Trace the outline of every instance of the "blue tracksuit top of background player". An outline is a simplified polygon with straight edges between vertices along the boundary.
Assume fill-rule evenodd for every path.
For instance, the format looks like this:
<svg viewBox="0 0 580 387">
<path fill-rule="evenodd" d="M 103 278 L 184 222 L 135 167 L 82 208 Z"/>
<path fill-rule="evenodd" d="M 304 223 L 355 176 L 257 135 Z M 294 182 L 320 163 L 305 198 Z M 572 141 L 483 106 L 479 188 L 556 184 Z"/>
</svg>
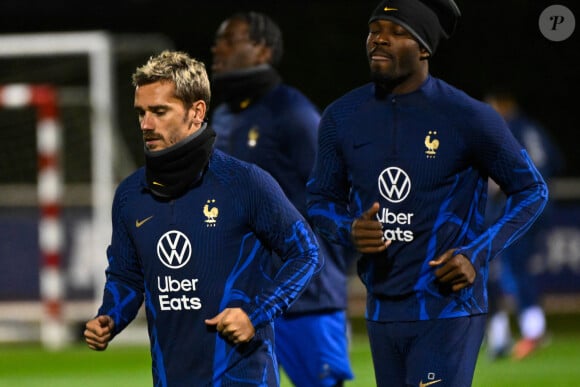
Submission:
<svg viewBox="0 0 580 387">
<path fill-rule="evenodd" d="M 112 240 L 107 252 L 109 261 L 104 299 L 98 314 L 107 314 L 114 318 L 116 335 L 133 319 L 144 300 L 151 345 L 154 386 L 231 386 L 248 385 L 265 386 L 276 385 L 279 376 L 273 347 L 273 321 L 297 298 L 317 268 L 317 244 L 313 233 L 300 214 L 284 196 L 278 184 L 261 169 L 214 150 L 201 180 L 184 194 L 173 200 L 161 200 L 154 196 L 147 187 L 144 168 L 139 169 L 120 184 L 114 198 L 112 219 L 114 224 Z M 229 307 L 241 307 L 248 315 L 256 330 L 256 335 L 249 343 L 236 346 L 225 340 L 203 322 Z M 274 279 L 264 277 L 259 257 L 263 257 L 266 251 L 273 251 L 286 261 Z M 251 366 L 244 368 L 238 363 L 243 358 L 242 364 Z"/>
<path fill-rule="evenodd" d="M 550 135 L 542 125 L 516 108 L 514 111 L 504 117 L 509 128 L 516 139 L 526 150 L 534 164 L 544 179 L 548 184 L 552 178 L 562 171 L 565 163 L 559 148 Z M 500 216 L 505 205 L 505 195 L 501 194 L 491 198 L 492 200 L 488 201 L 488 210 L 485 215 L 489 223 L 494 221 Z M 545 228 L 549 221 L 552 205 L 550 200 L 541 216 L 540 220 L 534 224 L 533 229 Z M 525 237 L 518 241 L 518 246 L 526 243 L 531 251 L 535 251 L 535 242 L 531 243 L 538 236 L 534 233 L 526 233 Z"/>
<path fill-rule="evenodd" d="M 358 263 L 358 272 L 367 289 L 367 318 L 376 321 L 412 321 L 473 315 L 487 312 L 487 293 L 488 261 L 525 232 L 541 212 L 547 200 L 547 185 L 520 144 L 516 141 L 503 120 L 489 105 L 476 100 L 439 79 L 429 76 L 419 89 L 412 93 L 375 98 L 375 85 L 370 83 L 350 92 L 331 104 L 323 113 L 319 134 L 319 154 L 308 187 L 308 214 L 313 225 L 327 238 L 351 246 L 350 232 L 352 221 L 378 201 L 381 206 L 377 217 L 383 226 L 384 236 L 393 241 L 384 253 L 363 256 Z M 439 286 L 429 262 L 452 248 L 468 257 L 474 265 L 477 275 L 473 285 L 455 293 Z M 489 229 L 483 228 L 488 176 L 494 179 L 508 196 L 509 203 L 505 214 Z"/>
<path fill-rule="evenodd" d="M 534 120 L 533 120 L 517 110 L 512 116 L 506 117 L 506 122 L 514 136 L 526 149 L 535 165 L 546 181 L 548 181 L 563 169 L 564 163 L 561 152 L 553 140 L 544 127 Z"/>
<path fill-rule="evenodd" d="M 501 273 L 499 277 L 503 291 L 507 293 L 513 293 L 516 297 L 516 304 L 519 311 L 531 306 L 536 305 L 540 302 L 537 286 L 532 282 L 534 279 L 528 267 L 533 254 L 541 248 L 542 233 L 546 233 L 551 224 L 554 205 L 551 199 L 547 204 L 542 214 L 526 234 L 502 253 Z M 504 117 L 509 128 L 514 136 L 522 145 L 547 183 L 564 168 L 564 160 L 558 147 L 544 127 L 540 123 L 529 117 L 517 108 Z M 490 197 L 486 214 L 486 223 L 491 223 L 501 216 L 506 202 L 505 194 L 499 193 Z"/>
<path fill-rule="evenodd" d="M 306 184 L 314 163 L 318 125 L 320 120 L 320 113 L 308 98 L 294 88 L 282 83 L 278 83 L 263 95 L 250 101 L 241 101 L 248 107 L 233 110 L 227 102 L 217 106 L 212 116 L 211 123 L 217 134 L 216 147 L 235 157 L 257 165 L 269 172 L 278 182 L 286 195 L 302 214 L 306 216 Z M 308 287 L 285 315 L 297 314 L 320 311 L 341 310 L 347 308 L 347 271 L 352 253 L 348 254 L 341 246 L 319 239 L 320 249 L 320 260 L 325 262 L 319 273 L 313 277 Z"/>
</svg>

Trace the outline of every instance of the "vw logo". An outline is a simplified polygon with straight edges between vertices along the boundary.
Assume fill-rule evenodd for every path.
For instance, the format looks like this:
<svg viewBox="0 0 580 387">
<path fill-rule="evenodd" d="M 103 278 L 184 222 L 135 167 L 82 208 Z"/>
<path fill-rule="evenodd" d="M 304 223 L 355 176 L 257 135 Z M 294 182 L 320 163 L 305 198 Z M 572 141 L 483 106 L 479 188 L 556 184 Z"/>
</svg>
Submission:
<svg viewBox="0 0 580 387">
<path fill-rule="evenodd" d="M 389 167 L 382 171 L 378 180 L 378 186 L 380 194 L 388 201 L 394 203 L 399 203 L 406 199 L 411 190 L 411 181 L 406 172 L 397 167 Z"/>
<path fill-rule="evenodd" d="M 167 267 L 173 269 L 177 269 L 183 267 L 189 260 L 191 258 L 192 250 L 191 244 L 186 235 L 179 231 L 172 230 L 165 233 L 159 240 L 157 244 L 157 254 L 161 262 Z"/>
</svg>

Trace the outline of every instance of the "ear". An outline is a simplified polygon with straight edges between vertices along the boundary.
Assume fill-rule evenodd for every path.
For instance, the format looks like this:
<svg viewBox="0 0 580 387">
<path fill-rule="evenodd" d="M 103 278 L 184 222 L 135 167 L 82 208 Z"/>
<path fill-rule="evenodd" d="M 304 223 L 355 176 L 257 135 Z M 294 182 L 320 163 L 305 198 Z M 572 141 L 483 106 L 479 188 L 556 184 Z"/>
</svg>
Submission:
<svg viewBox="0 0 580 387">
<path fill-rule="evenodd" d="M 431 55 L 430 54 L 424 47 L 420 47 L 420 60 L 425 60 L 429 59 Z"/>
<path fill-rule="evenodd" d="M 261 64 L 270 63 L 272 62 L 272 49 L 264 44 L 265 43 L 260 43 L 255 46 L 258 51 L 256 55 L 257 64 Z"/>
<path fill-rule="evenodd" d="M 190 119 L 189 125 L 190 129 L 194 124 L 197 127 L 205 120 L 207 106 L 204 100 L 198 100 L 194 102 L 189 110 L 189 121 Z"/>
</svg>

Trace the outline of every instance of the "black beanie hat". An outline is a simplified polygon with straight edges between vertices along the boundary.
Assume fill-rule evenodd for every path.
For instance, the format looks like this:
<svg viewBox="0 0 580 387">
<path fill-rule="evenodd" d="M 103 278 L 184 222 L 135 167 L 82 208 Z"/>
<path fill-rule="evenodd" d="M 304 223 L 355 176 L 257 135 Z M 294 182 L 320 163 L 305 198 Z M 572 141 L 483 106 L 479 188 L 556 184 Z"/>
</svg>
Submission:
<svg viewBox="0 0 580 387">
<path fill-rule="evenodd" d="M 449 38 L 453 33 L 456 27 L 457 21 L 461 14 L 459 9 L 453 0 L 384 0 L 376 7 L 369 20 L 369 24 L 376 20 L 388 20 L 400 25 L 409 31 L 428 52 L 433 55 L 441 38 Z"/>
</svg>

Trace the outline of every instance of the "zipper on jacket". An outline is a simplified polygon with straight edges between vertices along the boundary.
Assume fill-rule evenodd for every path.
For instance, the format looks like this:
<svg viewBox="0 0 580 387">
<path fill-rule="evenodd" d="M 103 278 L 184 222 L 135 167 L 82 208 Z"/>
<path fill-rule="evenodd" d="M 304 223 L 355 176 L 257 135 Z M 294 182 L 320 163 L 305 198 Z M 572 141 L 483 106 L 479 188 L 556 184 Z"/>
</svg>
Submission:
<svg viewBox="0 0 580 387">
<path fill-rule="evenodd" d="M 392 121 L 393 129 L 393 137 L 391 142 L 392 146 L 391 153 L 394 156 L 396 156 L 398 152 L 398 137 L 397 116 L 397 101 L 396 96 L 392 96 L 391 100 L 392 104 L 393 114 L 393 123 Z"/>
<path fill-rule="evenodd" d="M 176 199 L 172 199 L 169 203 L 170 207 L 170 214 L 171 224 L 174 225 L 175 225 L 177 220 L 176 219 L 175 200 Z"/>
</svg>

